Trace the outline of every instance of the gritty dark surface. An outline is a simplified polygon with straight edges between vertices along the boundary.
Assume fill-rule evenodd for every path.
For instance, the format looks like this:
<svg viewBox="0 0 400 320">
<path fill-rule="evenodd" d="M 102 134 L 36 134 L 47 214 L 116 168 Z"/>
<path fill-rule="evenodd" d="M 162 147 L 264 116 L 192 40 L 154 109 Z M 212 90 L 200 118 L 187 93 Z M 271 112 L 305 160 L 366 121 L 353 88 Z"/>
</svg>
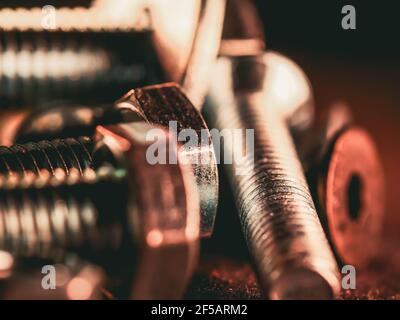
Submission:
<svg viewBox="0 0 400 320">
<path fill-rule="evenodd" d="M 248 261 L 244 260 L 236 260 L 232 258 L 226 258 L 211 256 L 207 256 L 202 258 L 200 266 L 185 296 L 186 299 L 264 299 L 257 282 L 256 277 Z M 385 254 L 394 250 L 393 244 L 386 244 L 383 252 L 371 264 L 368 269 L 357 272 L 357 290 L 343 290 L 337 299 L 342 300 L 400 300 L 400 280 L 398 272 L 400 269 L 400 254 L 388 256 Z"/>
</svg>

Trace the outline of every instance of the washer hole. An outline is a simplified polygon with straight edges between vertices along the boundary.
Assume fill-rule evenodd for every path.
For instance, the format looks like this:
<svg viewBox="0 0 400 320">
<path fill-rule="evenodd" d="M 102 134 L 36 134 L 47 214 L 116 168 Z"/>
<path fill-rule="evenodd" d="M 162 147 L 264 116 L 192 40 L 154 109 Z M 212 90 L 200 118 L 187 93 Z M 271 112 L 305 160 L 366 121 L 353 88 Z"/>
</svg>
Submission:
<svg viewBox="0 0 400 320">
<path fill-rule="evenodd" d="M 363 188 L 361 179 L 358 174 L 353 174 L 350 180 L 348 187 L 348 211 L 349 215 L 352 220 L 356 220 L 359 218 L 362 208 L 362 188 Z"/>
</svg>

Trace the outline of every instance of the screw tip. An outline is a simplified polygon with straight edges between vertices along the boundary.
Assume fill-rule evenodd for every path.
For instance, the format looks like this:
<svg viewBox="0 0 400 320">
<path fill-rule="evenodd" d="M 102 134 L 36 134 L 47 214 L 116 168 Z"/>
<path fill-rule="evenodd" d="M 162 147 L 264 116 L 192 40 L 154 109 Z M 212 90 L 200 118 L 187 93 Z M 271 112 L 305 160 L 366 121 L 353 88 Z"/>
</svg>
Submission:
<svg viewBox="0 0 400 320">
<path fill-rule="evenodd" d="M 326 278 L 318 272 L 313 270 L 303 268 L 299 268 L 285 273 L 276 281 L 271 289 L 271 298 L 275 300 L 329 300 L 335 298 L 336 294 L 336 290 Z"/>
</svg>

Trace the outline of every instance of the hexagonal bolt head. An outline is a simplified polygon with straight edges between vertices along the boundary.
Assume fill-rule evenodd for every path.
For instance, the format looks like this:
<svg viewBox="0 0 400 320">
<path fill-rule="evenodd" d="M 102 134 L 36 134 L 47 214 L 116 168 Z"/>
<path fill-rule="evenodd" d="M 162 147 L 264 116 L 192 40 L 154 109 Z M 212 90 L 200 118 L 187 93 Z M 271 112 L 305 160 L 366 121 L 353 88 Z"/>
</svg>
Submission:
<svg viewBox="0 0 400 320">
<path fill-rule="evenodd" d="M 108 126 L 99 126 L 96 130 L 93 160 L 96 166 L 97 179 L 88 184 L 76 182 L 72 185 L 31 187 L 0 192 L 0 248 L 18 256 L 59 258 L 70 251 L 85 259 L 103 266 L 109 275 L 120 278 L 119 292 L 125 297 L 145 299 L 179 298 L 183 293 L 197 262 L 200 219 L 198 194 L 193 173 L 191 167 L 180 162 L 181 157 L 177 157 L 178 164 L 150 164 L 145 153 L 151 144 L 146 138 L 149 131 L 156 128 L 144 123 L 136 123 Z M 169 132 L 158 128 L 158 132 L 163 134 L 157 138 L 168 140 L 173 139 Z M 12 205 L 17 202 L 21 203 L 17 209 Z M 111 163 L 115 166 L 110 170 Z"/>
</svg>

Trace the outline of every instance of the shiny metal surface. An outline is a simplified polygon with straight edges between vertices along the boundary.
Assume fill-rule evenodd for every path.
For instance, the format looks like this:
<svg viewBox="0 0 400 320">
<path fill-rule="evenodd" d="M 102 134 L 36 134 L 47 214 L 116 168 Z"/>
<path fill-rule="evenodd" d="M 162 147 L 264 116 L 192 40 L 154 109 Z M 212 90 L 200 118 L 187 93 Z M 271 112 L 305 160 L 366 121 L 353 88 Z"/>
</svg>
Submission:
<svg viewBox="0 0 400 320">
<path fill-rule="evenodd" d="M 35 185 L 20 186 L 11 190 L 1 190 L 0 201 L 0 249 L 11 252 L 14 256 L 41 257 L 60 259 L 68 252 L 73 252 L 83 258 L 103 266 L 109 276 L 122 278 L 116 290 L 123 297 L 138 299 L 155 299 L 180 298 L 197 262 L 200 218 L 199 213 L 199 202 L 193 174 L 190 167 L 180 162 L 174 165 L 164 164 L 150 165 L 146 158 L 146 151 L 150 143 L 145 140 L 146 132 L 154 127 L 142 123 L 97 127 L 93 157 L 95 175 L 89 180 L 75 169 L 68 177 L 75 176 L 72 184 L 46 183 L 39 187 L 36 180 Z M 168 140 L 172 137 L 165 131 L 164 139 Z M 60 156 L 60 160 L 67 162 L 68 158 Z M 157 202 L 152 198 L 157 193 Z M 166 259 L 172 255 L 175 259 Z"/>
<path fill-rule="evenodd" d="M 118 31 L 145 30 L 150 28 L 150 19 L 146 9 L 146 1 L 140 0 L 119 0 L 117 7 L 114 1 L 108 0 L 96 0 L 88 7 L 82 6 L 54 8 L 50 5 L 41 7 L 33 5 L 27 1 L 20 6 L 15 8 L 4 7 L 0 8 L 0 29 L 4 31 L 43 31 L 47 26 L 47 30 L 51 32 L 60 31 L 64 32 L 77 31 Z M 27 7 L 22 6 L 25 4 Z"/>
<path fill-rule="evenodd" d="M 221 57 L 216 67 L 210 94 L 210 119 L 218 129 L 254 129 L 254 155 L 249 155 L 240 164 L 226 165 L 235 194 L 244 233 L 257 270 L 260 283 L 266 295 L 274 299 L 331 299 L 339 292 L 339 281 L 336 264 L 316 212 L 304 175 L 301 164 L 297 156 L 289 130 L 290 126 L 303 127 L 309 124 L 308 110 L 312 107 L 312 93 L 307 79 L 301 69 L 288 59 L 274 52 L 266 52 L 255 56 Z M 238 143 L 225 146 L 224 152 L 237 153 Z M 252 163 L 250 157 L 254 157 L 254 167 Z M 243 173 L 239 175 L 235 174 L 238 170 Z"/>
<path fill-rule="evenodd" d="M 165 78 L 157 56 L 154 51 L 150 31 L 122 33 L 100 33 L 70 32 L 66 33 L 22 32 L 0 32 L 0 109 L 10 109 L 20 106 L 38 107 L 50 100 L 67 99 L 71 101 L 90 102 L 98 101 L 110 102 L 127 90 L 132 87 L 160 81 Z"/>
<path fill-rule="evenodd" d="M 225 8 L 225 0 L 187 0 L 183 2 L 179 0 L 122 0 L 116 5 L 114 1 L 98 0 L 89 8 L 58 8 L 54 11 L 55 27 L 46 31 L 41 24 L 44 14 L 41 8 L 0 8 L 0 30 L 4 30 L 0 48 L 3 52 L 0 56 L 0 81 L 6 84 L 0 95 L 8 100 L 1 104 L 5 107 L 14 104 L 20 105 L 27 102 L 36 105 L 51 98 L 65 98 L 67 93 L 70 99 L 77 98 L 80 93 L 79 102 L 84 97 L 88 100 L 96 98 L 96 90 L 104 100 L 113 99 L 127 89 L 126 84 L 131 82 L 131 87 L 169 81 L 180 82 L 199 110 L 207 90 L 210 74 L 218 52 L 223 24 Z M 112 84 L 118 84 L 122 91 L 110 90 Z"/>
<path fill-rule="evenodd" d="M 202 0 L 202 7 L 196 34 L 193 44 L 191 53 L 184 76 L 180 82 L 185 92 L 194 105 L 199 110 L 202 108 L 205 97 L 208 91 L 208 87 L 212 76 L 213 67 L 217 57 L 220 46 L 223 27 L 226 4 L 226 0 Z"/>
<path fill-rule="evenodd" d="M 201 223 L 201 233 L 203 237 L 207 237 L 211 236 L 214 226 L 218 202 L 218 173 L 212 140 L 207 126 L 203 118 L 191 102 L 177 85 L 173 83 L 158 85 L 135 89 L 128 93 L 116 103 L 116 108 L 130 110 L 151 124 L 159 125 L 168 129 L 172 120 L 177 122 L 177 134 L 185 134 L 185 130 L 189 129 L 194 131 L 197 137 L 197 145 L 189 144 L 185 143 L 180 151 L 183 155 L 189 159 L 195 176 L 200 199 Z"/>
<path fill-rule="evenodd" d="M 83 105 L 67 105 L 63 104 L 42 110 L 26 111 L 5 114 L 2 119 L 4 125 L 0 127 L 0 141 L 11 148 L 1 147 L 5 155 L 10 154 L 7 159 L 11 158 L 14 164 L 19 156 L 24 156 L 21 152 L 35 149 L 36 153 L 24 155 L 29 164 L 39 151 L 46 152 L 55 148 L 65 155 L 67 165 L 60 168 L 68 175 L 69 163 L 75 164 L 68 158 L 73 157 L 77 158 L 76 154 L 64 146 L 57 140 L 49 142 L 32 143 L 44 139 L 51 140 L 57 137 L 68 138 L 78 138 L 82 136 L 92 137 L 98 125 L 123 123 L 143 121 L 172 130 L 169 126 L 172 121 L 176 122 L 176 135 L 185 134 L 185 130 L 190 129 L 195 133 L 197 141 L 196 145 L 185 143 L 181 153 L 190 160 L 195 175 L 200 197 L 201 221 L 201 233 L 203 237 L 211 237 L 214 226 L 218 201 L 218 171 L 212 142 L 209 130 L 202 116 L 183 92 L 179 85 L 172 83 L 143 87 L 131 90 L 111 106 L 90 107 Z M 1 166 L 4 161 L 0 157 L 0 174 L 3 173 L 4 179 L 10 176 L 10 172 L 18 173 L 19 165 L 10 166 L 15 170 L 7 169 L 6 165 Z M 62 144 L 80 144 L 74 139 L 65 139 Z M 91 155 L 92 148 L 87 146 L 84 153 L 80 152 L 80 158 L 85 154 Z M 19 142 L 26 143 L 30 141 L 30 145 L 10 147 L 11 145 Z M 54 168 L 59 168 L 55 161 L 50 159 Z M 41 165 L 48 166 L 48 164 L 37 161 Z M 35 165 L 30 163 L 27 169 Z M 30 170 L 36 173 L 41 170 Z M 14 155 L 14 151 L 19 153 Z M 82 171 L 78 166 L 78 170 Z"/>
</svg>

